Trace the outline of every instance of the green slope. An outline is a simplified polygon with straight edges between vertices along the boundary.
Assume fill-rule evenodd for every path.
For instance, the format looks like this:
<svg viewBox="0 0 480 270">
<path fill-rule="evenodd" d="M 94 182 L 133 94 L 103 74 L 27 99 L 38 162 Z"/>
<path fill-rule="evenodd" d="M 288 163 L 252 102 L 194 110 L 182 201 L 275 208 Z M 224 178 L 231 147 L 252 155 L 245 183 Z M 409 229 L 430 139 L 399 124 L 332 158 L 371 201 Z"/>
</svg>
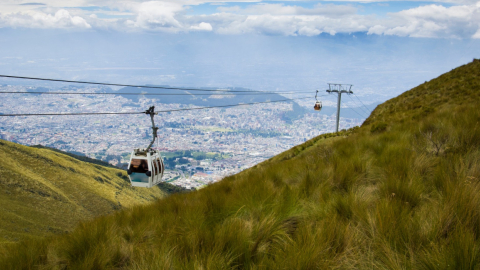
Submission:
<svg viewBox="0 0 480 270">
<path fill-rule="evenodd" d="M 45 146 L 41 145 L 34 145 L 30 147 L 32 147 L 42 149 L 47 149 L 51 150 L 55 152 L 61 153 L 81 161 L 98 165 L 105 167 L 117 168 L 119 167 L 114 166 L 111 164 L 105 161 L 100 160 L 87 157 L 88 156 L 74 154 L 72 153 L 63 151 L 58 149 Z"/>
<path fill-rule="evenodd" d="M 250 169 L 196 192 L 173 195 L 149 205 L 123 210 L 82 225 L 69 234 L 40 241 L 29 241 L 1 253 L 0 264 L 1 269 L 104 269 L 480 269 L 480 111 L 480 61 L 476 60 L 409 91 L 379 106 L 362 127 L 340 133 L 320 136 L 281 154 Z"/>
<path fill-rule="evenodd" d="M 86 221 L 98 216 L 107 214 L 123 207 L 131 207 L 137 204 L 145 203 L 164 196 L 163 192 L 157 188 L 153 189 L 135 189 L 131 188 L 125 173 L 118 169 L 105 167 L 84 162 L 55 151 L 24 146 L 6 141 L 0 140 L 0 211 L 0 243 L 14 242 L 28 238 L 45 236 L 72 230 L 81 221 Z"/>
<path fill-rule="evenodd" d="M 435 79 L 420 85 L 402 94 L 396 98 L 392 99 L 377 107 L 372 113 L 371 117 L 368 118 L 365 124 L 384 121 L 386 122 L 403 121 L 410 119 L 420 119 L 434 111 L 440 109 L 448 110 L 457 108 L 464 105 L 468 105 L 477 104 L 479 96 L 479 74 L 478 67 L 480 60 L 475 59 L 472 63 L 462 66 L 442 75 Z"/>
</svg>

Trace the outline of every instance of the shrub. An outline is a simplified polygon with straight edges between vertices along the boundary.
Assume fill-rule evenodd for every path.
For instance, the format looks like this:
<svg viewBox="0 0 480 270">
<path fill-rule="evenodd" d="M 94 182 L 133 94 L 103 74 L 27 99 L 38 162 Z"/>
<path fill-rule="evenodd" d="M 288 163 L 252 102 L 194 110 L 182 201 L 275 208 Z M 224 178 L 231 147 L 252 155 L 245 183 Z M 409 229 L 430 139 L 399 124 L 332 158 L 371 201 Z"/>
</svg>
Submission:
<svg viewBox="0 0 480 270">
<path fill-rule="evenodd" d="M 373 133 L 380 133 L 385 131 L 388 125 L 386 124 L 388 123 L 380 122 L 378 123 L 376 123 L 372 125 L 370 132 Z"/>
</svg>

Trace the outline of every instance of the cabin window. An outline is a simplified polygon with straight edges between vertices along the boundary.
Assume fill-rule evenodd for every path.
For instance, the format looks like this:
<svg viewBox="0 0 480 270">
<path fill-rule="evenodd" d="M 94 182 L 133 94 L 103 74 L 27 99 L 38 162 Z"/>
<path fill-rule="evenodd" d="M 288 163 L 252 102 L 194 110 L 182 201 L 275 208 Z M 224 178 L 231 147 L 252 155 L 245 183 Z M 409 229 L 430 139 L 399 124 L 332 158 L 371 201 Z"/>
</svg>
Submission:
<svg viewBox="0 0 480 270">
<path fill-rule="evenodd" d="M 132 159 L 131 163 L 130 164 L 130 169 L 132 172 L 133 173 L 146 173 L 148 170 L 148 165 L 147 160 L 139 159 Z"/>
<path fill-rule="evenodd" d="M 162 173 L 163 173 L 164 170 L 162 162 L 161 163 L 160 159 L 157 159 L 158 164 L 159 164 L 161 174 Z"/>
<path fill-rule="evenodd" d="M 154 159 L 153 162 L 155 169 L 155 175 L 158 175 L 159 173 L 159 167 L 156 161 Z"/>
</svg>

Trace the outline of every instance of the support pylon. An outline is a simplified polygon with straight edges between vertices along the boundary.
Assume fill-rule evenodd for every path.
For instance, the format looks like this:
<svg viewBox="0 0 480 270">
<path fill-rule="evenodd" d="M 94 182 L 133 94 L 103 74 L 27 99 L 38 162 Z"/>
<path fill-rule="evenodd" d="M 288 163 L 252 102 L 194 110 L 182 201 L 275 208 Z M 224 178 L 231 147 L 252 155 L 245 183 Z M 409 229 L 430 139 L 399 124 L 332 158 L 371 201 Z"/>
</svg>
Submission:
<svg viewBox="0 0 480 270">
<path fill-rule="evenodd" d="M 329 89 L 325 91 L 330 94 L 333 93 L 337 93 L 338 97 L 337 102 L 337 106 L 336 125 L 336 132 L 338 132 L 339 126 L 340 110 L 341 98 L 341 94 L 344 93 L 349 94 L 353 94 L 352 90 L 351 89 L 353 85 L 349 84 L 342 84 L 328 83 L 329 87 Z"/>
</svg>

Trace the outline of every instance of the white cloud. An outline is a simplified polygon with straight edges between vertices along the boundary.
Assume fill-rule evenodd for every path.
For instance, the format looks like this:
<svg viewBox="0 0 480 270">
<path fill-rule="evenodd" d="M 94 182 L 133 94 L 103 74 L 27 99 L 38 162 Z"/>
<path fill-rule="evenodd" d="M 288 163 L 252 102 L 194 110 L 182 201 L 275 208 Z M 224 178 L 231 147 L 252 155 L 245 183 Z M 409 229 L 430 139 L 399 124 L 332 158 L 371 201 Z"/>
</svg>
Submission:
<svg viewBox="0 0 480 270">
<path fill-rule="evenodd" d="M 38 28 L 91 28 L 91 25 L 86 22 L 82 17 L 78 16 L 72 16 L 68 11 L 64 9 L 59 9 L 54 15 L 48 14 L 41 12 L 36 11 L 22 12 L 13 13 L 5 15 L 0 15 L 0 25 L 4 26 L 13 27 Z"/>
<path fill-rule="evenodd" d="M 136 11 L 137 15 L 135 20 L 127 20 L 124 24 L 133 29 L 144 29 L 157 31 L 174 32 L 199 31 L 212 31 L 212 24 L 203 21 L 199 22 L 190 22 L 184 15 L 185 11 L 188 7 L 180 2 L 156 1 L 150 1 L 148 2 L 144 2 L 136 5 L 129 3 L 129 8 Z"/>
<path fill-rule="evenodd" d="M 264 15 L 249 15 L 238 19 L 226 25 L 218 27 L 217 32 L 224 34 L 232 34 L 253 33 L 275 35 L 282 35 L 293 36 L 302 35 L 311 36 L 318 35 L 322 33 L 327 33 L 334 35 L 339 32 L 350 33 L 368 31 L 368 17 L 356 15 L 353 15 L 352 18 L 335 17 L 303 15 L 286 15 L 282 16 Z M 225 17 L 229 15 L 225 14 L 221 15 Z"/>
<path fill-rule="evenodd" d="M 310 9 L 298 6 L 286 6 L 283 4 L 257 4 L 246 7 L 244 10 L 237 6 L 229 7 L 219 7 L 218 10 L 225 13 L 234 13 L 248 15 L 263 15 L 267 14 L 272 15 L 310 15 L 339 16 L 355 14 L 358 9 L 354 7 L 349 5 L 337 5 L 329 4 L 325 5 L 319 4 L 315 5 L 314 8 Z"/>
<path fill-rule="evenodd" d="M 175 32 L 182 28 L 182 24 L 174 16 L 179 12 L 184 10 L 184 5 L 177 3 L 154 1 L 148 1 L 140 4 L 138 8 L 138 13 L 136 21 L 128 21 L 127 24 L 132 27 L 136 27 L 145 29 L 158 30 L 162 30 L 171 31 Z"/>
<path fill-rule="evenodd" d="M 478 4 L 467 6 L 467 5 L 447 7 L 439 5 L 428 5 L 389 14 L 389 18 L 380 22 L 369 29 L 368 34 L 377 34 L 422 37 L 466 38 L 475 36 L 480 28 L 480 6 Z"/>
<path fill-rule="evenodd" d="M 223 17 L 228 17 L 228 14 L 236 14 L 244 17 L 225 25 L 213 26 L 219 33 L 226 34 L 256 33 L 290 35 L 317 35 L 321 33 L 329 33 L 333 35 L 337 33 L 367 32 L 368 34 L 408 36 L 415 37 L 467 38 L 479 36 L 478 32 L 480 28 L 480 2 L 473 5 L 466 5 L 447 7 L 439 5 L 428 5 L 389 14 L 387 19 L 380 19 L 373 15 L 358 15 L 355 7 L 344 5 L 317 5 L 311 9 L 294 6 L 286 6 L 282 4 L 258 4 L 249 6 L 245 8 L 235 7 L 221 7 L 217 9 L 224 13 Z"/>
<path fill-rule="evenodd" d="M 471 37 L 475 39 L 480 39 L 480 29 Z"/>
<path fill-rule="evenodd" d="M 429 2 L 442 3 L 446 3 L 456 5 L 470 5 L 474 4 L 478 1 L 476 0 L 438 0 L 432 1 L 412 0 L 408 0 L 403 2 Z M 375 3 L 381 5 L 388 5 L 388 2 L 400 2 L 403 0 L 330 0 L 333 2 L 341 2 L 362 3 Z"/>
<path fill-rule="evenodd" d="M 375 26 L 369 28 L 368 32 L 366 33 L 369 34 L 375 34 L 380 35 L 384 33 L 387 29 L 387 27 L 379 25 L 375 25 Z"/>
<path fill-rule="evenodd" d="M 204 31 L 212 31 L 212 27 L 210 23 L 201 22 L 198 26 L 194 26 L 196 25 L 190 27 L 190 29 Z"/>
<path fill-rule="evenodd" d="M 195 10 L 197 5 L 207 3 L 214 4 L 231 2 L 216 0 L 211 1 L 197 0 L 162 0 L 154 1 L 132 0 L 122 1 L 106 0 L 79 0 L 67 1 L 70 8 L 58 8 L 66 1 L 56 0 L 41 1 L 44 5 L 19 5 L 15 0 L 5 0 L 7 4 L 0 2 L 0 27 L 65 28 L 95 28 L 120 30 L 177 32 L 200 31 L 213 31 L 219 34 L 235 34 L 252 33 L 272 35 L 297 35 L 314 36 L 323 33 L 335 34 L 340 33 L 366 32 L 369 34 L 420 37 L 464 38 L 480 38 L 480 2 L 476 0 L 460 0 L 466 4 L 447 7 L 437 4 L 426 5 L 393 13 L 388 13 L 386 18 L 380 18 L 375 15 L 358 15 L 359 5 L 337 4 L 317 4 L 310 8 L 298 6 L 293 2 L 275 3 L 252 0 L 238 0 L 234 2 L 253 2 L 243 7 L 235 6 L 218 6 L 214 14 L 191 15 L 190 10 Z M 8 7 L 22 8 L 22 11 L 8 13 Z M 74 3 L 78 7 L 91 7 L 89 8 L 73 8 Z M 91 9 L 92 5 L 99 10 Z"/>
</svg>

